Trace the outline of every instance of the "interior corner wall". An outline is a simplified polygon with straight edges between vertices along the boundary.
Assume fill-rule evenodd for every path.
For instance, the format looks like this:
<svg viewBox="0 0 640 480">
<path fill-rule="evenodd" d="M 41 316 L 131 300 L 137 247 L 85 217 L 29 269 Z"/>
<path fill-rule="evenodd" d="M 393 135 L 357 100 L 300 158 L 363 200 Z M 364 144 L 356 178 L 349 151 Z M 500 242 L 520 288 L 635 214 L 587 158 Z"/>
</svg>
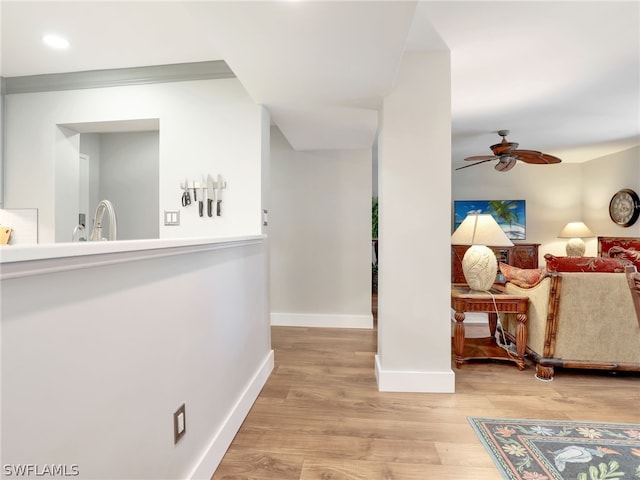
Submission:
<svg viewBox="0 0 640 480">
<path fill-rule="evenodd" d="M 92 226 L 92 221 L 93 215 L 98 204 L 103 198 L 100 194 L 100 148 L 101 134 L 95 133 L 84 133 L 80 135 L 80 150 L 81 154 L 88 156 L 89 163 L 88 170 L 89 168 L 88 204 L 86 214 L 86 220 L 87 234 L 89 234 Z"/>
<path fill-rule="evenodd" d="M 39 240 L 46 237 L 48 233 L 53 234 L 56 242 L 71 242 L 73 231 L 78 221 L 78 209 L 80 202 L 80 191 L 79 187 L 80 175 L 79 133 L 63 127 L 55 128 L 54 157 L 56 161 L 52 163 L 53 171 L 53 191 L 55 195 L 50 204 L 45 207 L 54 209 L 54 222 L 46 226 L 39 230 Z M 70 189 L 69 185 L 78 186 Z M 47 226 L 52 230 L 47 230 Z"/>
<path fill-rule="evenodd" d="M 456 378 L 451 369 L 450 292 L 450 233 L 449 228 L 450 210 L 446 207 L 451 197 L 451 141 L 450 62 L 449 52 L 404 54 L 393 91 L 384 99 L 380 115 L 379 154 L 379 209 L 378 354 L 376 358 L 376 374 L 380 391 L 453 392 Z"/>
<path fill-rule="evenodd" d="M 601 236 L 629 236 L 640 237 L 640 220 L 630 227 L 623 227 L 614 223 L 610 218 L 608 209 L 611 198 L 617 191 L 627 188 L 632 189 L 640 195 L 640 145 L 627 150 L 592 160 L 583 165 L 584 179 L 584 186 L 582 194 L 582 202 L 584 206 L 584 221 L 595 234 Z"/>
<path fill-rule="evenodd" d="M 272 325 L 361 328 L 372 328 L 371 299 L 371 177 L 372 161 L 370 149 L 330 151 L 295 151 L 276 127 L 271 128 L 269 222 L 271 313 Z"/>
</svg>

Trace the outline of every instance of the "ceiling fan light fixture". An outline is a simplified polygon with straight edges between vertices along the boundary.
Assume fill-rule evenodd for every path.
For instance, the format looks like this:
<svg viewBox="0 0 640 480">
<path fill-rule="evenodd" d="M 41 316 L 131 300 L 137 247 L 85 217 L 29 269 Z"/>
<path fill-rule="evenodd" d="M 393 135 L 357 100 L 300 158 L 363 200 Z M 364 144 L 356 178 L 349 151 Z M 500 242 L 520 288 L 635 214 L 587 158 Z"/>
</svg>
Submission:
<svg viewBox="0 0 640 480">
<path fill-rule="evenodd" d="M 498 171 L 502 172 L 507 171 L 511 169 L 515 166 L 517 158 L 513 156 L 507 154 L 500 157 L 499 161 L 494 168 Z"/>
<path fill-rule="evenodd" d="M 466 161 L 473 161 L 477 163 L 456 168 L 458 170 L 483 163 L 493 160 L 499 160 L 494 168 L 498 171 L 505 172 L 509 170 L 515 166 L 516 161 L 521 161 L 530 164 L 554 164 L 561 163 L 561 159 L 557 157 L 537 151 L 529 150 L 518 150 L 519 144 L 515 142 L 508 142 L 505 136 L 509 134 L 509 130 L 500 130 L 496 133 L 503 137 L 501 142 L 490 146 L 494 156 L 473 156 L 465 158 Z"/>
<path fill-rule="evenodd" d="M 518 148 L 519 144 L 515 142 L 507 142 L 505 138 L 501 143 L 495 144 L 490 147 L 492 151 L 495 155 L 500 155 L 507 154 L 514 150 Z"/>
</svg>

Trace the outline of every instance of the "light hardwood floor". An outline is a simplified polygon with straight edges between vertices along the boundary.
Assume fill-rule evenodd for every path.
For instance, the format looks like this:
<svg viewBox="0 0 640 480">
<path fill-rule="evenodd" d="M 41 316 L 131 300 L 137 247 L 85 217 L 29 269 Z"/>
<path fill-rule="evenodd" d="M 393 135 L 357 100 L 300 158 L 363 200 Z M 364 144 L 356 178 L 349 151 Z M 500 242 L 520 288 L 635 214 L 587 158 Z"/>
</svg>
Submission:
<svg viewBox="0 0 640 480">
<path fill-rule="evenodd" d="M 325 480 L 350 479 L 375 480 L 381 479 L 422 480 L 499 480 L 501 476 L 468 423 L 467 416 L 542 419 L 559 419 L 640 423 L 640 376 L 631 374 L 590 373 L 558 370 L 553 382 L 543 382 L 534 378 L 534 370 L 530 365 L 522 372 L 510 363 L 469 363 L 456 371 L 456 394 L 387 393 L 378 391 L 374 371 L 377 331 L 371 330 L 272 327 L 272 344 L 275 351 L 275 368 L 212 479 L 229 479 Z"/>
</svg>

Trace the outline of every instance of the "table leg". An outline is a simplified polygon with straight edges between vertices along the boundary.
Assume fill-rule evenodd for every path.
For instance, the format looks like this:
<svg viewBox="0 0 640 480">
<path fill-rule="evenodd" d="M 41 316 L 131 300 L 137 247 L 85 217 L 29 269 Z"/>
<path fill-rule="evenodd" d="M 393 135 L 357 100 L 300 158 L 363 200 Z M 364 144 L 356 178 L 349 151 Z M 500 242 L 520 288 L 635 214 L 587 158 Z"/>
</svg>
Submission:
<svg viewBox="0 0 640 480">
<path fill-rule="evenodd" d="M 461 368 L 464 361 L 463 352 L 464 354 L 465 329 L 463 324 L 465 317 L 465 313 L 456 311 L 454 317 L 456 321 L 454 328 L 454 342 L 455 362 L 457 368 Z"/>
<path fill-rule="evenodd" d="M 489 312 L 488 315 L 488 320 L 490 332 L 490 336 L 495 339 L 495 335 L 497 326 L 497 314 L 493 312 Z"/>
<path fill-rule="evenodd" d="M 527 333 L 527 315 L 522 313 L 516 315 L 517 322 L 516 331 L 516 341 L 517 361 L 517 365 L 519 370 L 524 370 L 525 366 L 525 362 L 524 357 L 526 349 Z"/>
</svg>

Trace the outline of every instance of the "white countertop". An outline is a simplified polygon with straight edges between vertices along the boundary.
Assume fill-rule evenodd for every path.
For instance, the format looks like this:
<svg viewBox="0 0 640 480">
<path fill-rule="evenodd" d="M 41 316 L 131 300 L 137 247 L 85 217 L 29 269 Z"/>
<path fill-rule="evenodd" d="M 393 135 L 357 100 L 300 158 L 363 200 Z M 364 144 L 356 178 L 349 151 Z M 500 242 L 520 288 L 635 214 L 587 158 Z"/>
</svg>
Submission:
<svg viewBox="0 0 640 480">
<path fill-rule="evenodd" d="M 202 237 L 175 239 L 159 239 L 111 241 L 22 245 L 5 245 L 0 247 L 0 279 L 6 279 L 39 274 L 55 271 L 76 269 L 140 259 L 182 254 L 186 253 L 245 245 L 262 241 L 267 235 L 249 235 L 247 236 L 221 237 L 212 238 Z"/>
</svg>

